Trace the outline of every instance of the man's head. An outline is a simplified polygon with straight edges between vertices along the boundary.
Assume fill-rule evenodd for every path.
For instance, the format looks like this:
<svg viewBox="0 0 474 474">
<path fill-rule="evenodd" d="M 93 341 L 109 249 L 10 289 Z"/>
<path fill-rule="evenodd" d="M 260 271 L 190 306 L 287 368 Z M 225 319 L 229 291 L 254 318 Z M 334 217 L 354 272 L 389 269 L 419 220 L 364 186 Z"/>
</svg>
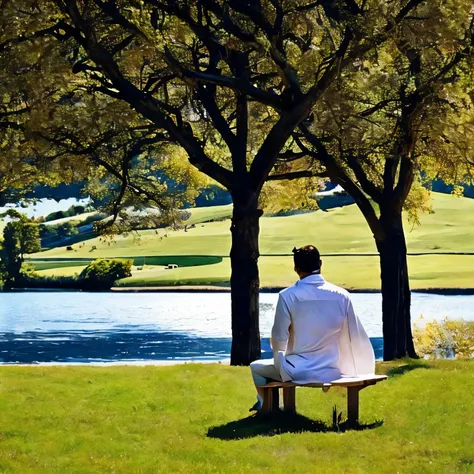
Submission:
<svg viewBox="0 0 474 474">
<path fill-rule="evenodd" d="M 322 262 L 320 258 L 320 254 L 317 248 L 311 245 L 308 245 L 297 249 L 295 248 L 293 249 L 294 257 L 294 268 L 296 273 L 302 278 L 312 273 L 315 273 L 320 271 L 322 264 Z"/>
</svg>

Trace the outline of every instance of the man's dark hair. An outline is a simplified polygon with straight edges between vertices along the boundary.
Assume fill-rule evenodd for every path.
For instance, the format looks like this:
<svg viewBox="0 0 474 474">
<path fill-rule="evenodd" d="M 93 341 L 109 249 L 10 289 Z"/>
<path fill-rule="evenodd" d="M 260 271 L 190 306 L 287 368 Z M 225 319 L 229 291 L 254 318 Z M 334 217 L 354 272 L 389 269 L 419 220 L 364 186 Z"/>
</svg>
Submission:
<svg viewBox="0 0 474 474">
<path fill-rule="evenodd" d="M 314 272 L 320 270 L 320 254 L 317 248 L 311 245 L 308 245 L 297 249 L 295 248 L 293 249 L 294 257 L 294 263 L 296 268 L 302 272 L 309 273 Z"/>
</svg>

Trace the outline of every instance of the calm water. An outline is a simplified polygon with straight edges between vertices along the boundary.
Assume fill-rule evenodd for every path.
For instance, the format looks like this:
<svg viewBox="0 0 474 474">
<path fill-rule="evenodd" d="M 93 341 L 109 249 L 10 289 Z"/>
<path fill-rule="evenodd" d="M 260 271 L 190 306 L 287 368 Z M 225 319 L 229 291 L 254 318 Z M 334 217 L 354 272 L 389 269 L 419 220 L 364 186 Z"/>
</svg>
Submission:
<svg viewBox="0 0 474 474">
<path fill-rule="evenodd" d="M 229 358 L 230 346 L 230 295 L 226 293 L 85 293 L 79 292 L 49 293 L 0 293 L 0 363 L 63 362 L 132 362 L 181 359 L 216 360 Z M 474 296 L 450 296 L 419 294 L 413 296 L 412 313 L 415 322 L 422 314 L 425 319 L 461 318 L 474 321 Z M 377 355 L 381 357 L 381 294 L 353 294 L 355 308 L 373 343 Z M 264 355 L 270 356 L 268 340 L 270 334 L 277 294 L 261 294 L 261 328 Z"/>
</svg>

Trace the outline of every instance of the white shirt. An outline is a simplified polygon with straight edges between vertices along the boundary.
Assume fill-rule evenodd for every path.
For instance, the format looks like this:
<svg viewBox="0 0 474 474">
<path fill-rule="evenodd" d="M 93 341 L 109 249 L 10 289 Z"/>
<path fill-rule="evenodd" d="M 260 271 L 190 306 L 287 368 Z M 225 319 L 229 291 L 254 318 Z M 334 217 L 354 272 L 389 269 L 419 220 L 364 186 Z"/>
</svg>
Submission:
<svg viewBox="0 0 474 474">
<path fill-rule="evenodd" d="M 374 373 L 375 367 L 374 351 L 367 335 L 355 313 L 348 292 L 325 281 L 320 274 L 312 274 L 300 280 L 294 285 L 280 292 L 272 332 L 272 344 L 275 362 L 283 381 L 292 381 L 302 384 L 306 383 L 329 382 L 342 376 L 353 377 Z"/>
</svg>

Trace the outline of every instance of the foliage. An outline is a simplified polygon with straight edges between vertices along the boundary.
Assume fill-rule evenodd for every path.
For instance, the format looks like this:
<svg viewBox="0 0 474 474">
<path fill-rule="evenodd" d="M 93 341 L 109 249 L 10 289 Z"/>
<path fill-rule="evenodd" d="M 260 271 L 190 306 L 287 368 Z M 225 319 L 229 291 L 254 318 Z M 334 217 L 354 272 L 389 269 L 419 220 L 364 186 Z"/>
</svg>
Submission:
<svg viewBox="0 0 474 474">
<path fill-rule="evenodd" d="M 79 222 L 74 220 L 69 221 L 57 224 L 45 225 L 40 225 L 40 237 L 43 239 L 54 240 L 58 240 L 73 236 L 78 235 L 78 226 Z"/>
<path fill-rule="evenodd" d="M 53 212 L 47 215 L 44 219 L 45 223 L 51 221 L 74 216 L 88 212 L 94 211 L 94 208 L 92 206 L 76 205 L 72 205 L 66 210 L 62 210 Z"/>
<path fill-rule="evenodd" d="M 21 277 L 20 284 L 22 288 L 37 289 L 50 289 L 73 290 L 78 290 L 82 289 L 81 282 L 77 275 L 68 276 L 60 275 L 46 275 L 35 272 L 34 273 L 22 274 Z"/>
<path fill-rule="evenodd" d="M 452 320 L 447 318 L 441 322 L 435 321 L 426 322 L 424 327 L 416 327 L 414 334 L 414 340 L 418 353 L 422 356 L 433 358 L 474 358 L 474 321 Z"/>
<path fill-rule="evenodd" d="M 103 2 L 90 3 L 79 0 L 61 4 L 46 0 L 39 9 L 28 0 L 6 4 L 0 19 L 3 29 L 0 52 L 5 56 L 5 89 L 16 101 L 4 103 L 5 110 L 18 116 L 16 127 L 4 118 L 9 129 L 24 131 L 28 143 L 50 170 L 66 168 L 70 177 L 86 174 L 98 179 L 90 179 L 90 189 L 101 194 L 104 179 L 116 192 L 110 206 L 115 216 L 122 202 L 142 198 L 153 202 L 163 209 L 167 203 L 162 182 L 152 172 L 159 169 L 181 182 L 198 182 L 196 168 L 235 193 L 252 191 L 253 205 L 282 148 L 294 129 L 310 112 L 344 71 L 401 30 L 420 2 L 367 2 L 361 7 L 354 2 L 331 4 L 303 0 L 258 2 L 250 9 L 239 3 L 174 1 L 136 3 L 127 0 L 113 7 Z M 91 163 L 99 168 L 90 173 Z"/>
<path fill-rule="evenodd" d="M 90 290 L 101 290 L 110 289 L 115 281 L 122 278 L 130 277 L 133 260 L 119 259 L 97 259 L 92 262 L 83 270 L 79 276 L 82 288 Z"/>
<path fill-rule="evenodd" d="M 314 106 L 312 120 L 302 124 L 294 134 L 284 158 L 278 164 L 285 177 L 310 166 L 314 174 L 324 176 L 341 185 L 357 202 L 378 242 L 384 242 L 386 230 L 382 227 L 386 217 L 380 219 L 380 210 L 387 215 L 399 215 L 403 209 L 407 211 L 412 222 L 418 222 L 418 214 L 429 209 L 429 194 L 423 185 L 433 178 L 443 178 L 447 183 L 471 182 L 474 169 L 473 151 L 469 143 L 473 140 L 472 61 L 474 46 L 473 12 L 471 2 L 419 2 L 416 12 L 396 34 L 340 75 L 322 101 Z"/>
<path fill-rule="evenodd" d="M 3 232 L 2 255 L 2 265 L 5 278 L 5 286 L 8 287 L 14 286 L 20 276 L 20 272 L 25 258 L 25 254 L 37 252 L 41 249 L 38 223 L 26 217 L 25 215 L 13 210 L 9 210 L 1 216 L 12 219 L 5 225 Z"/>
</svg>

